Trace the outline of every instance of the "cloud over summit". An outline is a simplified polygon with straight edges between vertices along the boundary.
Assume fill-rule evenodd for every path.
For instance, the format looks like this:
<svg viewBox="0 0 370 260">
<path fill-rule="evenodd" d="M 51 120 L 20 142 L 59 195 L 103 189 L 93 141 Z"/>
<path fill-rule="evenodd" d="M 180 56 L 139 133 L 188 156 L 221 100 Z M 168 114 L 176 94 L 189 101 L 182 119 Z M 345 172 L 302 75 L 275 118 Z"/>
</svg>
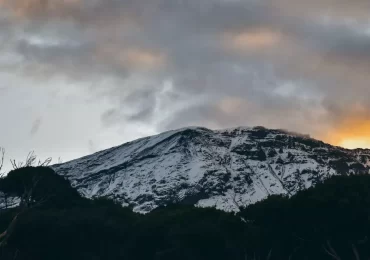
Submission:
<svg viewBox="0 0 370 260">
<path fill-rule="evenodd" d="M 0 88 L 8 87 L 13 94 L 31 91 L 32 101 L 16 100 L 22 104 L 27 103 L 31 107 L 40 106 L 39 111 L 32 112 L 30 124 L 24 127 L 26 133 L 42 113 L 44 131 L 57 116 L 67 124 L 76 123 L 89 135 L 79 145 L 86 151 L 91 140 L 102 145 L 98 149 L 147 134 L 189 125 L 201 125 L 216 128 L 224 128 L 241 125 L 262 125 L 302 132 L 340 145 L 349 133 L 343 125 L 368 125 L 370 108 L 367 98 L 370 94 L 369 81 L 370 26 L 367 17 L 370 10 L 370 4 L 364 0 L 341 1 L 329 0 L 263 0 L 259 1 L 195 0 L 182 1 L 150 0 L 0 0 Z M 10 101 L 2 95 L 0 105 L 6 107 L 20 105 Z M 47 109 L 42 104 L 60 104 L 63 109 Z M 24 116 L 16 108 L 7 119 Z M 61 138 L 71 140 L 73 134 L 60 131 Z M 75 123 L 70 116 L 71 112 L 80 117 Z M 53 119 L 49 122 L 45 119 L 44 110 Z M 339 137 L 331 138 L 327 133 L 335 133 Z M 110 134 L 109 142 L 100 141 Z"/>
</svg>

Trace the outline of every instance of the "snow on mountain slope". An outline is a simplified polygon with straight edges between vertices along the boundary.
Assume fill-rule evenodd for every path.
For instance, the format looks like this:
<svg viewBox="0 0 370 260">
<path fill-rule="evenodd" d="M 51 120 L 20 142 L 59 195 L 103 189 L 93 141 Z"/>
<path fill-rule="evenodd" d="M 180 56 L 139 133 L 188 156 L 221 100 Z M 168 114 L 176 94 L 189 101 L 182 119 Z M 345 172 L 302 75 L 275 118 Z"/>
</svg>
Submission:
<svg viewBox="0 0 370 260">
<path fill-rule="evenodd" d="M 369 173 L 370 150 L 348 150 L 332 146 L 305 136 L 281 130 L 272 130 L 261 127 L 249 128 L 239 128 L 214 131 L 204 128 L 194 127 L 171 131 L 137 140 L 72 161 L 53 166 L 57 173 L 66 176 L 83 195 L 89 198 L 107 196 L 119 201 L 124 205 L 132 205 L 137 212 L 147 212 L 159 206 L 171 203 L 181 203 L 192 204 L 204 207 L 214 207 L 227 211 L 236 211 L 238 207 L 256 202 L 273 194 L 294 194 L 299 190 L 307 188 L 332 175 L 352 173 Z"/>
</svg>

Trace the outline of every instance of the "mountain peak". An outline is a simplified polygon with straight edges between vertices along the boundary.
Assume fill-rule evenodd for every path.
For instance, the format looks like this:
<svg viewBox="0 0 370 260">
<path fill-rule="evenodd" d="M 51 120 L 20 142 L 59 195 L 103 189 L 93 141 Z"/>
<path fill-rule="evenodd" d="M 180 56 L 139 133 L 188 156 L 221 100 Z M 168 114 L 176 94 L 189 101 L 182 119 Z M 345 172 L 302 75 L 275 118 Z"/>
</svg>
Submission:
<svg viewBox="0 0 370 260">
<path fill-rule="evenodd" d="M 285 194 L 290 195 L 307 188 L 333 175 L 352 173 L 369 173 L 370 150 L 348 150 L 330 145 L 301 134 L 279 129 L 269 129 L 259 126 L 257 127 L 242 127 L 220 130 L 212 130 L 202 127 L 187 127 L 140 139 L 62 164 L 53 166 L 57 173 L 66 176 L 83 195 L 90 198 L 105 196 L 115 199 L 125 205 L 132 205 L 135 211 L 148 212 L 159 206 L 175 203 L 193 204 L 203 207 L 214 207 L 228 211 L 237 211 L 239 207 L 256 202 L 273 194 Z"/>
</svg>

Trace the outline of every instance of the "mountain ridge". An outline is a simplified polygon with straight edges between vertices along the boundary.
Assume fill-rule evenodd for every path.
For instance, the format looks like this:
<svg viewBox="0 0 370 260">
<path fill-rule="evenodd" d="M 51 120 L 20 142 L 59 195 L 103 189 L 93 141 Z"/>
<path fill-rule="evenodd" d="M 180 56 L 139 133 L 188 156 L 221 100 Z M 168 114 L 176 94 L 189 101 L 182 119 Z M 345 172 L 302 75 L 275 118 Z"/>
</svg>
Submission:
<svg viewBox="0 0 370 260">
<path fill-rule="evenodd" d="M 117 146 L 65 163 L 52 166 L 57 173 L 67 177 L 80 193 L 89 198 L 106 196 L 116 200 L 125 205 L 131 205 L 135 211 L 145 213 L 157 207 L 173 203 L 191 204 L 203 207 L 214 207 L 227 211 L 238 211 L 239 207 L 254 203 L 273 194 L 284 194 L 291 195 L 300 190 L 308 188 L 333 175 L 368 173 L 370 168 L 370 149 L 356 149 L 352 150 L 330 145 L 309 136 L 280 129 L 270 129 L 259 127 L 241 127 L 219 130 L 212 130 L 202 127 L 189 127 L 165 132 L 161 134 L 142 138 Z"/>
</svg>

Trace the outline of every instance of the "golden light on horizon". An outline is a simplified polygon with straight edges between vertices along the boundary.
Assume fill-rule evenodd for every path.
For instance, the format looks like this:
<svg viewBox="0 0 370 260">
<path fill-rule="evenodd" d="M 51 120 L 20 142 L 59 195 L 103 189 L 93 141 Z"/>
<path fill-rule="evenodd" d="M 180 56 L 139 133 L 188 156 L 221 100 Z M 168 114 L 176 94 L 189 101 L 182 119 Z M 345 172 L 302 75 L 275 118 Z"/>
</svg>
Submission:
<svg viewBox="0 0 370 260">
<path fill-rule="evenodd" d="M 363 148 L 370 148 L 370 137 L 368 140 L 360 138 L 356 139 L 345 139 L 338 144 L 339 146 L 350 149 Z"/>
<path fill-rule="evenodd" d="M 370 148 L 370 119 L 358 118 L 349 118 L 344 120 L 343 120 L 342 124 L 334 130 L 335 132 L 327 135 L 327 137 L 322 139 L 332 144 L 339 146 L 350 149 L 361 148 Z"/>
</svg>

